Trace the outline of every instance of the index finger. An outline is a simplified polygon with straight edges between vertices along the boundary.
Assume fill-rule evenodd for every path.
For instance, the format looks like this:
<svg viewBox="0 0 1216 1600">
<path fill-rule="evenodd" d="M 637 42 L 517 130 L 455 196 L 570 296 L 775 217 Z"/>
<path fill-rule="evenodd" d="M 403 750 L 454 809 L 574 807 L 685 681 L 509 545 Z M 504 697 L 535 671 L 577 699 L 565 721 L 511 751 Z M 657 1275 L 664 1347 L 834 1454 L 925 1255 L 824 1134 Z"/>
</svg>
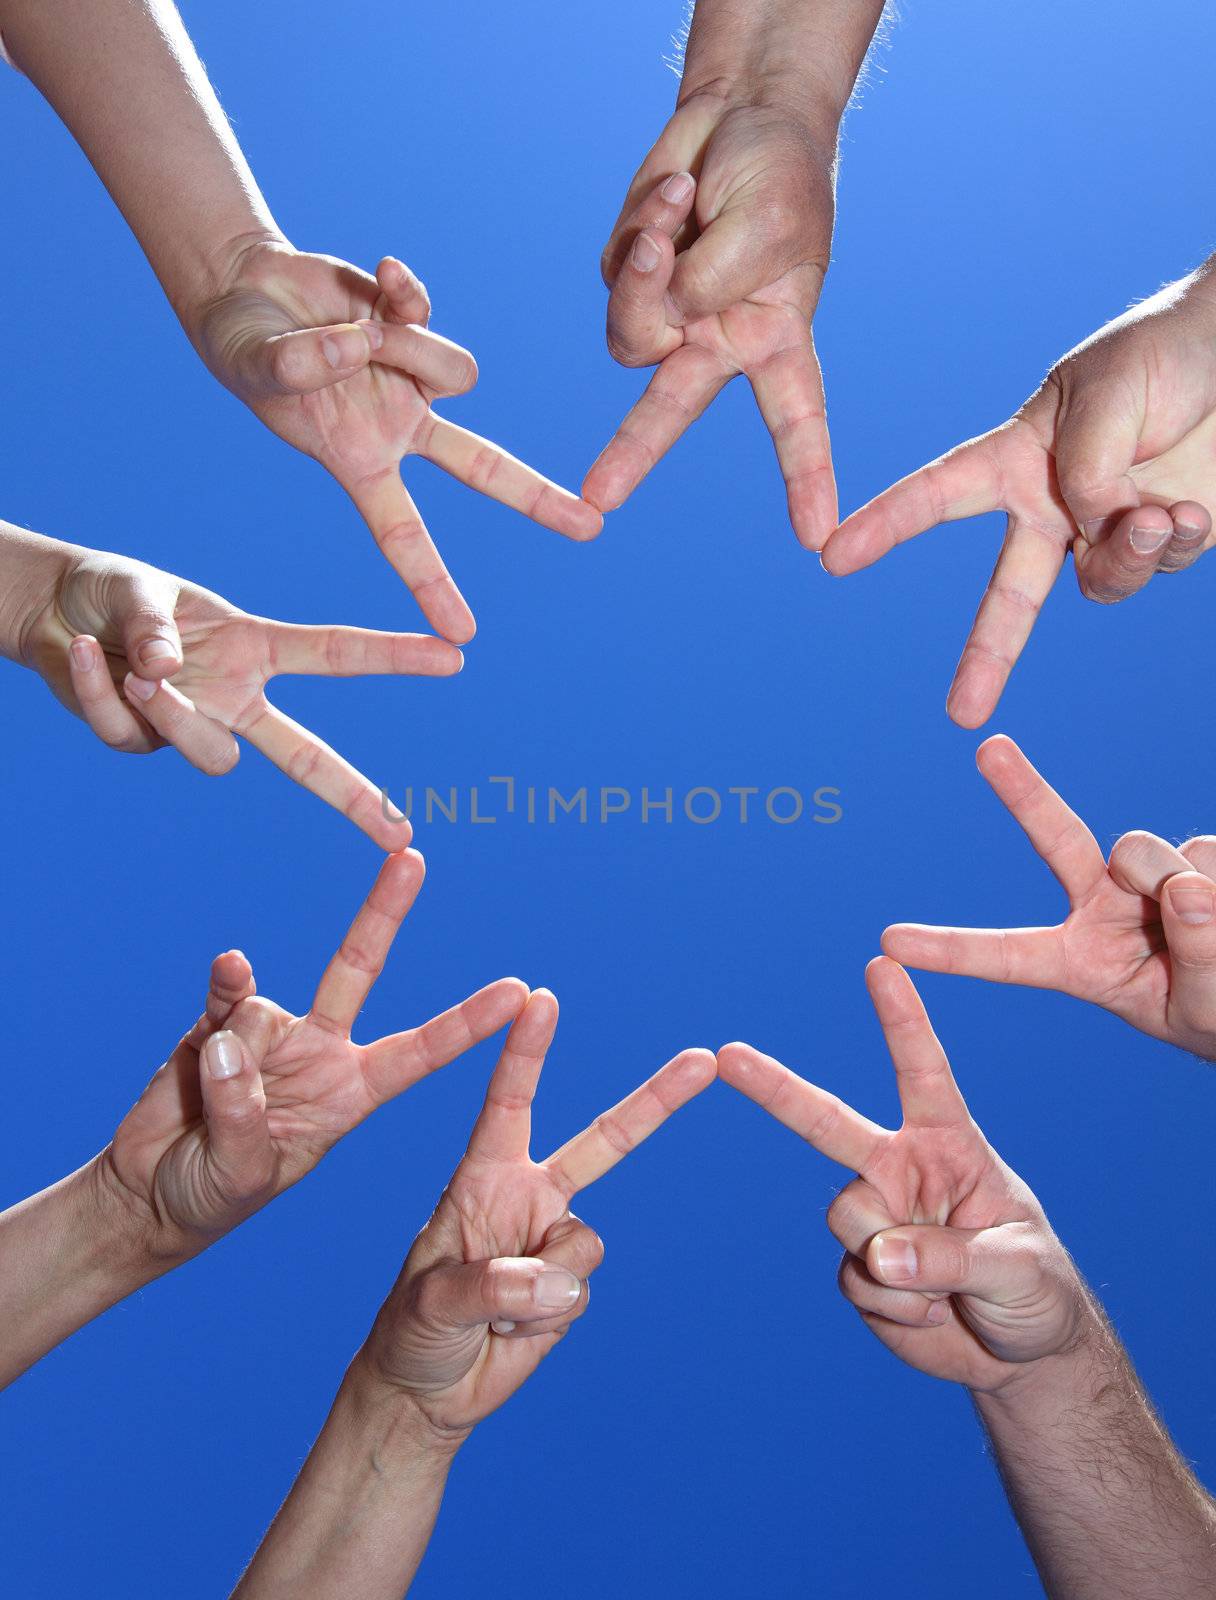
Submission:
<svg viewBox="0 0 1216 1600">
<path fill-rule="evenodd" d="M 595 537 L 602 529 L 602 516 L 594 507 L 550 480 L 497 445 L 432 413 L 420 454 L 469 487 L 520 512 L 537 523 L 581 542 Z"/>
<path fill-rule="evenodd" d="M 445 676 L 460 672 L 464 659 L 460 649 L 446 639 L 424 634 L 398 633 L 338 625 L 304 625 L 267 621 L 270 648 L 270 677 L 279 674 L 345 676 L 376 675 L 411 675 Z"/>
<path fill-rule="evenodd" d="M 542 989 L 532 993 L 512 1025 L 488 1086 L 485 1101 L 468 1142 L 467 1157 L 477 1160 L 506 1161 L 527 1159 L 531 1130 L 531 1109 L 548 1049 L 552 1043 L 558 1020 L 558 1003 L 552 992 Z"/>
<path fill-rule="evenodd" d="M 832 575 L 846 575 L 872 564 L 897 546 L 942 523 L 974 516 L 1000 508 L 1003 500 L 997 434 L 989 434 L 963 444 L 896 483 L 846 518 L 831 536 L 822 553 L 823 566 Z"/>
<path fill-rule="evenodd" d="M 786 488 L 791 524 L 803 548 L 820 551 L 837 525 L 838 510 L 822 376 L 809 325 L 791 319 L 790 342 L 747 372 L 758 407 L 771 434 Z"/>
<path fill-rule="evenodd" d="M 893 1135 L 826 1091 L 804 1079 L 770 1057 L 739 1041 L 724 1046 L 717 1054 L 719 1077 L 753 1100 L 823 1155 L 857 1172 L 863 1172 Z"/>
<path fill-rule="evenodd" d="M 382 968 L 401 923 L 413 904 L 425 876 L 425 864 L 419 852 L 408 850 L 386 857 L 373 886 L 319 982 L 309 1013 L 311 1019 L 330 1031 L 348 1036 Z"/>
<path fill-rule="evenodd" d="M 977 766 L 996 794 L 1024 830 L 1030 842 L 1074 903 L 1087 895 L 1106 876 L 1106 860 L 1092 833 L 1057 793 L 1045 781 L 1014 742 L 1006 736 L 997 734 L 982 744 L 977 753 Z"/>
<path fill-rule="evenodd" d="M 709 1086 L 717 1074 L 714 1054 L 704 1049 L 691 1049 L 680 1053 L 612 1109 L 598 1116 L 592 1124 L 565 1144 L 543 1164 L 569 1198 L 603 1176 L 661 1126 L 676 1111 Z"/>
</svg>

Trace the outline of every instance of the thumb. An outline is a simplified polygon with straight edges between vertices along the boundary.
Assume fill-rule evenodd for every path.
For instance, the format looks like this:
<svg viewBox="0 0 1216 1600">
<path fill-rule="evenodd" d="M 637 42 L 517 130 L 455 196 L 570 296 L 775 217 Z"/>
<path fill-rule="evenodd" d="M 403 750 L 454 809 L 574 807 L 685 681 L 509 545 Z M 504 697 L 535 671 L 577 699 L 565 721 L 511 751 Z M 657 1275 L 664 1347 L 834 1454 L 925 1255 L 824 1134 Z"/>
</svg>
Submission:
<svg viewBox="0 0 1216 1600">
<path fill-rule="evenodd" d="M 793 236 L 765 225 L 765 214 L 746 204 L 737 204 L 717 216 L 686 251 L 678 257 L 668 293 L 671 321 L 686 322 L 722 311 L 780 280 L 795 266 L 808 260 L 807 252 Z M 826 267 L 822 267 L 817 277 L 820 282 Z M 809 319 L 814 306 L 806 307 Z"/>
<path fill-rule="evenodd" d="M 310 393 L 346 379 L 367 366 L 384 341 L 383 328 L 371 318 L 360 322 L 290 332 L 267 339 L 261 347 L 261 360 L 274 389 L 299 394 Z"/>
<path fill-rule="evenodd" d="M 912 1225 L 881 1231 L 870 1242 L 864 1259 L 873 1277 L 887 1286 L 934 1294 L 966 1294 L 998 1305 L 1017 1299 L 1035 1287 L 1040 1275 L 1036 1257 L 1013 1235 L 1000 1228 L 965 1230 L 947 1227 Z"/>
<path fill-rule="evenodd" d="M 1139 490 L 1129 474 L 1135 460 L 1143 418 L 1127 387 L 1105 382 L 1099 385 L 1086 384 L 1066 397 L 1056 423 L 1055 465 L 1059 491 L 1082 536 L 1093 545 L 1113 532 L 1116 521 L 1126 511 L 1140 506 Z"/>
<path fill-rule="evenodd" d="M 537 1258 L 498 1258 L 485 1261 L 438 1266 L 428 1275 L 425 1308 L 429 1321 L 455 1329 L 554 1319 L 574 1309 L 583 1292 L 583 1284 L 572 1271 Z"/>
<path fill-rule="evenodd" d="M 130 668 L 138 676 L 156 681 L 171 676 L 183 665 L 183 649 L 174 616 L 178 595 L 177 581 L 152 569 L 139 569 L 125 576 L 113 599 L 110 609 L 111 619 L 119 634 Z"/>
<path fill-rule="evenodd" d="M 1216 882 L 1199 872 L 1185 871 L 1168 878 L 1161 895 L 1161 918 L 1171 964 L 1171 1013 L 1175 1008 L 1187 1026 L 1207 1032 L 1216 1031 Z"/>
<path fill-rule="evenodd" d="M 215 1183 L 224 1202 L 245 1206 L 263 1197 L 273 1182 L 275 1164 L 273 1146 L 268 1126 L 266 1098 L 257 1059 L 237 1033 L 227 1029 L 211 1034 L 200 1053 L 200 1086 L 208 1137 L 208 1155 Z"/>
</svg>

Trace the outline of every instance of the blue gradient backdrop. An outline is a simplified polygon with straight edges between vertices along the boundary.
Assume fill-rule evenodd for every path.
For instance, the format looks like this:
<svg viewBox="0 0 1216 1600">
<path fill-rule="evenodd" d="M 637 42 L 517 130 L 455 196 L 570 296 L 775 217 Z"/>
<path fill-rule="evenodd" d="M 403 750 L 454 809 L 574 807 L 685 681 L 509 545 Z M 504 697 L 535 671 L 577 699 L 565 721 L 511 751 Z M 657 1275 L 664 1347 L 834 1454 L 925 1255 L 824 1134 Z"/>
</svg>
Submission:
<svg viewBox="0 0 1216 1600">
<path fill-rule="evenodd" d="M 944 718 L 943 695 L 1001 532 L 996 517 L 937 531 L 866 574 L 836 584 L 792 540 L 770 444 L 746 389 L 734 387 L 588 548 L 568 544 L 413 463 L 406 474 L 481 625 L 458 681 L 285 681 L 278 699 L 390 787 L 470 785 L 500 773 L 543 786 L 838 786 L 845 815 L 837 824 L 420 826 L 430 879 L 360 1024 L 363 1038 L 411 1024 L 503 972 L 555 988 L 565 1010 L 537 1109 L 537 1147 L 555 1144 L 682 1046 L 748 1038 L 882 1118 L 896 1115 L 890 1070 L 861 980 L 885 923 L 1054 921 L 1060 893 L 973 770 L 975 739 Z M 581 1202 L 609 1247 L 590 1318 L 461 1456 L 416 1595 L 767 1596 L 1031 1595 L 1037 1586 L 963 1396 L 900 1367 L 838 1298 L 824 1210 L 843 1175 L 725 1089 L 717 1087 Z M 1161 112 L 1189 62 L 1216 48 L 1216 17 L 1186 0 L 1092 7 L 1027 0 L 1016 6 L 909 5 L 845 133 L 836 259 L 818 321 L 843 506 L 1011 412 L 1063 348 L 1206 254 L 1216 106 L 1191 94 L 1184 119 Z M 293 240 L 367 264 L 400 252 L 428 282 L 437 326 L 477 352 L 481 386 L 449 411 L 574 486 L 641 385 L 604 352 L 598 252 L 630 174 L 663 123 L 675 85 L 661 63 L 676 4 L 403 7 L 383 0 L 188 5 L 188 19 L 273 207 Z M 2 1400 L 5 1508 L 0 1591 L 23 1599 L 225 1594 L 295 1474 L 344 1367 L 461 1149 L 494 1057 L 486 1046 L 363 1126 L 307 1181 L 202 1259 L 135 1297 L 45 1360 Z M 220 782 L 167 755 L 142 761 L 108 753 L 28 675 L 3 670 L 6 1035 L 0 1158 L 5 1202 L 41 1186 L 94 1153 L 198 1008 L 211 953 L 234 943 L 252 954 L 263 992 L 299 1009 L 378 864 L 372 845 L 251 753 Z M 28 83 L 0 76 L 5 517 L 145 558 L 280 618 L 415 627 L 419 617 L 336 487 L 217 388 L 187 347 L 137 248 L 79 152 Z M 1112 1311 L 1181 1445 L 1212 1476 L 1216 1395 L 1206 1324 L 1213 1080 L 1208 1069 L 1062 998 L 930 977 L 922 987 L 978 1120 L 1036 1191 Z M 1107 843 L 1133 825 L 1177 836 L 1216 826 L 1210 696 L 1215 564 L 1106 612 L 1059 585 L 992 726 L 1016 737 Z"/>
</svg>

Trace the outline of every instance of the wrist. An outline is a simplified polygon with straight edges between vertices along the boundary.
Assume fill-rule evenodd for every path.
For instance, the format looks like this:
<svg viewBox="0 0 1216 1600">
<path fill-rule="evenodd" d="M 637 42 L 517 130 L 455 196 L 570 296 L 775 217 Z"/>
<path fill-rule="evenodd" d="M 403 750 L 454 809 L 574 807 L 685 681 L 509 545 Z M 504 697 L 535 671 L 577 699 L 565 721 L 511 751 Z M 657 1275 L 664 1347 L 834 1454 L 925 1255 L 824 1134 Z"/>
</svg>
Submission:
<svg viewBox="0 0 1216 1600">
<path fill-rule="evenodd" d="M 37 671 L 44 636 L 53 613 L 55 598 L 72 564 L 76 547 L 8 525 L 0 525 L 0 569 L 4 579 L 0 586 L 0 653 L 26 667 Z"/>
<path fill-rule="evenodd" d="M 422 1461 L 445 1473 L 460 1448 L 472 1432 L 472 1427 L 451 1427 L 436 1421 L 414 1395 L 383 1376 L 365 1344 L 353 1359 L 339 1391 L 339 1400 L 350 1419 L 356 1419 L 361 1435 L 376 1442 L 376 1460 L 414 1465 Z"/>
<path fill-rule="evenodd" d="M 197 347 L 201 328 L 211 307 L 238 286 L 248 265 L 264 251 L 292 251 L 291 244 L 274 223 L 254 224 L 231 231 L 221 241 L 202 252 L 180 284 L 164 284 L 167 295 L 189 338 Z"/>
<path fill-rule="evenodd" d="M 699 0 L 688 40 L 676 105 L 699 95 L 713 95 L 728 105 L 752 105 L 781 110 L 803 121 L 819 139 L 832 145 L 884 7 L 884 0 L 850 0 L 844 20 L 801 0 Z"/>
<path fill-rule="evenodd" d="M 1102 1362 L 1112 1346 L 1112 1335 L 1099 1307 L 1078 1280 L 1077 1296 L 1057 1347 L 1025 1363 L 1007 1363 L 1007 1371 L 994 1383 L 969 1390 L 981 1414 L 1000 1412 L 1009 1418 L 1047 1415 L 1070 1400 Z"/>
</svg>

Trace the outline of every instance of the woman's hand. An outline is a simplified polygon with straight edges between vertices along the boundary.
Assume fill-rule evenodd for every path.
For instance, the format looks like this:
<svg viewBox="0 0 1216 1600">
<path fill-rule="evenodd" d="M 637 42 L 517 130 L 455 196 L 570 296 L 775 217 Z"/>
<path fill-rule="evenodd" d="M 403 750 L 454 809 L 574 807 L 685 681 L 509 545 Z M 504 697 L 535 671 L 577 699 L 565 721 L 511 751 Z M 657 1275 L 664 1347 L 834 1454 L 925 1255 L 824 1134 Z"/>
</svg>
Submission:
<svg viewBox="0 0 1216 1600">
<path fill-rule="evenodd" d="M 21 630 L 20 658 L 43 677 L 59 699 L 114 749 L 142 753 L 170 744 L 198 769 L 213 775 L 229 771 L 240 757 L 235 734 L 243 736 L 294 780 L 343 813 L 385 849 L 402 848 L 411 837 L 409 822 L 388 811 L 379 789 L 318 738 L 273 706 L 264 694 L 267 681 L 280 673 L 337 676 L 377 674 L 447 676 L 461 670 L 462 653 L 446 640 L 424 635 L 384 633 L 350 627 L 287 624 L 246 614 L 213 593 L 144 564 L 120 556 L 43 541 L 58 554 L 56 581 Z"/>
<path fill-rule="evenodd" d="M 350 495 L 384 554 L 411 590 L 431 626 L 457 644 L 470 640 L 476 624 L 400 478 L 402 457 L 417 453 L 476 490 L 575 540 L 591 539 L 602 527 L 601 513 L 491 443 L 433 414 L 434 399 L 462 394 L 473 386 L 478 372 L 472 354 L 429 330 L 430 302 L 421 283 L 404 263 L 388 256 L 373 277 L 335 258 L 298 252 L 285 242 L 259 241 L 239 255 L 223 290 L 188 316 L 187 327 L 208 366 L 273 432 L 323 465 Z"/>
<path fill-rule="evenodd" d="M 574 1196 L 606 1173 L 715 1078 L 714 1056 L 705 1050 L 683 1051 L 638 1089 L 546 1160 L 537 1164 L 529 1154 L 532 1101 L 557 1022 L 557 1000 L 542 989 L 533 993 L 510 1030 L 467 1151 L 431 1218 L 409 1253 L 400 1277 L 379 1315 L 360 1360 L 382 1387 L 408 1397 L 430 1426 L 443 1435 L 462 1435 L 506 1400 L 525 1381 L 587 1308 L 587 1280 L 602 1260 L 602 1243 L 569 1209 Z"/>
<path fill-rule="evenodd" d="M 313 1169 L 334 1144 L 375 1110 L 516 1017 L 528 994 L 519 979 L 500 979 L 423 1025 L 361 1046 L 350 1032 L 423 881 L 424 863 L 415 851 L 388 857 L 365 903 L 323 976 L 307 1015 L 295 1016 L 254 992 L 253 972 L 239 951 L 216 958 L 208 1014 L 186 1035 L 123 1122 L 98 1162 L 100 1179 L 143 1241 L 144 1252 L 164 1268 L 196 1254 Z"/>
</svg>

